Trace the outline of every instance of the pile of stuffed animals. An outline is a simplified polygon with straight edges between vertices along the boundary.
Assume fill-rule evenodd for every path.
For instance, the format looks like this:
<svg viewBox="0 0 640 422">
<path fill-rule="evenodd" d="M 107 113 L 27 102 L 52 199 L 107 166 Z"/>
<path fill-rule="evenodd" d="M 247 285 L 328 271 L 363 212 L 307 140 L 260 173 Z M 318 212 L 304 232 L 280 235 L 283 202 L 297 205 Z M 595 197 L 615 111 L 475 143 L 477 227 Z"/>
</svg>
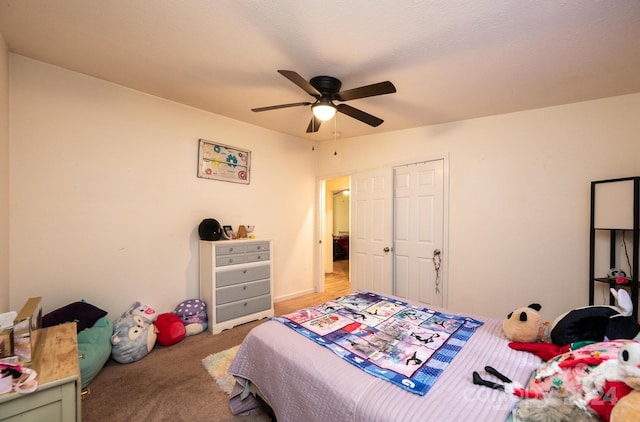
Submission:
<svg viewBox="0 0 640 422">
<path fill-rule="evenodd" d="M 145 357 L 154 347 L 156 342 L 163 346 L 171 346 L 183 340 L 186 336 L 197 334 L 205 330 L 208 325 L 206 303 L 198 299 L 190 299 L 180 303 L 173 312 L 158 314 L 153 308 L 135 301 L 128 310 L 123 313 L 119 320 L 114 323 L 114 330 L 111 338 L 112 350 L 111 354 L 114 360 L 120 363 L 130 363 Z"/>
<path fill-rule="evenodd" d="M 536 304 L 514 310 L 503 320 L 503 330 L 512 349 L 534 353 L 545 361 L 531 377 L 528 387 L 508 390 L 522 398 L 514 412 L 515 420 L 526 422 L 569 422 L 594 421 L 623 422 L 640 421 L 640 324 L 632 317 L 633 305 L 628 293 L 623 289 L 610 289 L 616 300 L 616 306 L 589 306 L 572 310 L 560 316 L 554 322 L 543 322 L 539 313 L 541 306 Z M 474 383 L 507 391 L 503 385 L 484 380 L 474 373 Z M 507 379 L 489 366 L 486 370 L 501 379 Z"/>
</svg>

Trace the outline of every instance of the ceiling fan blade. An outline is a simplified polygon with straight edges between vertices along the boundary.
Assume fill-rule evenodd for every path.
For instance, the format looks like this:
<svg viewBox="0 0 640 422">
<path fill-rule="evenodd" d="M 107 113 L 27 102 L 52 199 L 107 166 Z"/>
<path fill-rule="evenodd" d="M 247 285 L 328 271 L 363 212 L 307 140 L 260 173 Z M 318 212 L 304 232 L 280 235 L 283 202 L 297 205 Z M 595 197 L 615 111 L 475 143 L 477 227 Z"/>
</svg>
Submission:
<svg viewBox="0 0 640 422">
<path fill-rule="evenodd" d="M 292 107 L 301 106 L 307 106 L 312 104 L 309 102 L 299 102 L 297 103 L 293 103 L 285 104 L 270 106 L 256 108 L 250 109 L 254 112 L 259 112 L 277 109 Z"/>
<path fill-rule="evenodd" d="M 279 70 L 277 71 L 310 95 L 314 97 L 318 98 L 322 97 L 322 94 L 306 80 L 297 73 L 298 72 L 287 70 Z"/>
<path fill-rule="evenodd" d="M 340 104 L 336 106 L 338 111 L 351 117 L 361 121 L 371 126 L 376 127 L 383 123 L 383 120 L 377 117 L 367 113 L 363 111 L 345 104 Z"/>
<path fill-rule="evenodd" d="M 306 131 L 308 133 L 313 133 L 318 131 L 322 121 L 313 115 L 311 121 L 310 121 Z"/>
<path fill-rule="evenodd" d="M 347 101 L 362 98 L 381 95 L 395 93 L 396 89 L 394 85 L 388 81 L 378 83 L 360 87 L 340 92 L 335 95 L 335 99 L 342 101 Z"/>
</svg>

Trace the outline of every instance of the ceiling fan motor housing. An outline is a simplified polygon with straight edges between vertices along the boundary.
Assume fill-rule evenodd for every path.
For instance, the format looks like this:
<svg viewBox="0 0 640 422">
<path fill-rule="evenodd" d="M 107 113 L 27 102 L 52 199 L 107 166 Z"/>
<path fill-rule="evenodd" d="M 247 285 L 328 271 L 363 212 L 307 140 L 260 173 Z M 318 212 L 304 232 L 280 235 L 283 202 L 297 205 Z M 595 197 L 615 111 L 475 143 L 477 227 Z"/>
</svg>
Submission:
<svg viewBox="0 0 640 422">
<path fill-rule="evenodd" d="M 310 79 L 309 83 L 315 88 L 323 94 L 336 94 L 340 92 L 341 86 L 341 81 L 336 78 L 329 76 L 317 76 Z"/>
</svg>

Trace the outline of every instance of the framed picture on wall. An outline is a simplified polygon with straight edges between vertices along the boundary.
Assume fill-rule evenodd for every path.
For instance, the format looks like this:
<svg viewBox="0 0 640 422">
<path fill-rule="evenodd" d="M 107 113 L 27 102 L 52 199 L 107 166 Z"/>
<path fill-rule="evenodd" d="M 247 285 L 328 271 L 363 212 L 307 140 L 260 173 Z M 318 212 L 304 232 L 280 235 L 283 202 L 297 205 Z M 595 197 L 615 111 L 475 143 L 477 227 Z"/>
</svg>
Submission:
<svg viewBox="0 0 640 422">
<path fill-rule="evenodd" d="M 235 234 L 232 228 L 232 226 L 224 225 L 223 228 L 224 233 L 226 238 L 229 239 L 233 239 L 235 238 Z"/>
<path fill-rule="evenodd" d="M 250 184 L 250 173 L 251 151 L 238 148 L 231 146 L 200 139 L 199 142 L 198 167 L 197 176 L 201 178 L 211 179 L 230 182 L 246 184 Z"/>
</svg>

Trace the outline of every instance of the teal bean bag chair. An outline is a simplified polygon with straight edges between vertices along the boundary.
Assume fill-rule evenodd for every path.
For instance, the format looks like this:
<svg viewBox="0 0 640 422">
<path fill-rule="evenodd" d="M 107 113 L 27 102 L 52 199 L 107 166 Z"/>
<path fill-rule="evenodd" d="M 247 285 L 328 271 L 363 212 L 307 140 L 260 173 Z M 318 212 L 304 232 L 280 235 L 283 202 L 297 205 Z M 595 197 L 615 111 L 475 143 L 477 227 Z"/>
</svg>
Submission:
<svg viewBox="0 0 640 422">
<path fill-rule="evenodd" d="M 111 338 L 113 331 L 113 324 L 106 316 L 98 319 L 92 327 L 81 330 L 77 335 L 80 368 L 82 388 L 85 389 L 100 371 L 110 356 L 112 351 Z"/>
</svg>

